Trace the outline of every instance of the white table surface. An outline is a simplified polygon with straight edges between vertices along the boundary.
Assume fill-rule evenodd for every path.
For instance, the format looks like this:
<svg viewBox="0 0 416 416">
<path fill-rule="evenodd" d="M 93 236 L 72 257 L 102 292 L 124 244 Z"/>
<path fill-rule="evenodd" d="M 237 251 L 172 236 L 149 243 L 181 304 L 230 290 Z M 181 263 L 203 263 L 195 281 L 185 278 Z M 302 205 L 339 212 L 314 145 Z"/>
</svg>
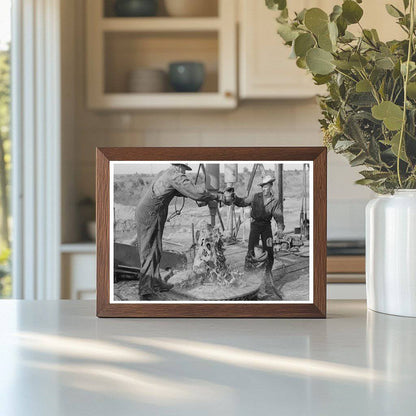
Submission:
<svg viewBox="0 0 416 416">
<path fill-rule="evenodd" d="M 363 301 L 330 301 L 328 320 L 207 319 L 96 319 L 95 303 L 87 301 L 0 301 L 1 330 L 0 357 L 0 415 L 5 416 L 128 415 L 272 415 L 367 415 L 416 415 L 416 319 L 384 315 L 368 311 Z"/>
</svg>

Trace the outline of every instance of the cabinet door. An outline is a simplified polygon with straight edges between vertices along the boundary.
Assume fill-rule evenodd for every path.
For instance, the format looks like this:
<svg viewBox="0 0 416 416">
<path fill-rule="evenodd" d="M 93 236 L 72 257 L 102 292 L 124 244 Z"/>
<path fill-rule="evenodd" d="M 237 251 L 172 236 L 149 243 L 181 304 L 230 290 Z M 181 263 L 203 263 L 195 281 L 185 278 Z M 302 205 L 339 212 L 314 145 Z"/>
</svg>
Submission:
<svg viewBox="0 0 416 416">
<path fill-rule="evenodd" d="M 279 13 L 266 8 L 264 0 L 239 0 L 240 34 L 240 49 L 239 86 L 241 98 L 301 98 L 310 97 L 324 91 L 314 85 L 310 75 L 297 67 L 294 60 L 289 58 L 290 50 L 276 33 L 277 26 L 275 18 Z M 394 20 L 386 11 L 384 3 L 376 1 L 368 1 L 361 4 L 364 10 L 364 15 L 361 23 L 365 28 L 377 28 L 380 38 L 384 41 L 403 38 L 404 34 Z M 341 0 L 292 0 L 288 2 L 290 13 L 300 11 L 304 8 L 319 7 L 329 13 L 334 4 L 341 4 Z M 350 31 L 357 34 L 361 31 L 357 24 L 349 27 Z M 388 2 L 402 9 L 402 0 L 393 0 Z"/>
<path fill-rule="evenodd" d="M 280 37 L 276 32 L 277 26 L 275 18 L 279 13 L 269 10 L 266 6 L 264 0 L 239 0 L 240 21 L 239 30 L 240 34 L 239 55 L 239 90 L 241 98 L 304 98 L 316 95 L 319 90 L 314 84 L 310 75 L 296 66 L 295 60 L 289 59 L 290 49 L 284 45 Z M 306 7 L 313 7 L 310 0 L 291 0 L 290 5 L 290 12 L 299 11 Z M 319 2 L 315 1 L 314 5 L 320 7 Z"/>
</svg>

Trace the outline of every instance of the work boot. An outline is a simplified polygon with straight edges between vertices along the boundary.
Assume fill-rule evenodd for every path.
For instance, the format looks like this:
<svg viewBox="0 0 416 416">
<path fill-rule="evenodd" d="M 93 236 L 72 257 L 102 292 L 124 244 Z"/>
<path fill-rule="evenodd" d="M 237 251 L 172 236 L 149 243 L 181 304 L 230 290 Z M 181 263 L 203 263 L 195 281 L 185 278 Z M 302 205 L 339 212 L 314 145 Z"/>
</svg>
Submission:
<svg viewBox="0 0 416 416">
<path fill-rule="evenodd" d="M 139 294 L 139 300 L 142 301 L 148 301 L 152 300 L 153 296 L 152 294 Z"/>
<path fill-rule="evenodd" d="M 259 301 L 265 300 L 269 300 L 270 296 L 266 293 L 264 289 L 260 289 L 258 293 L 257 294 L 257 300 L 261 300 Z"/>
<path fill-rule="evenodd" d="M 160 292 L 166 292 L 171 290 L 174 286 L 174 285 L 163 281 L 162 279 L 155 279 L 153 286 L 154 286 L 154 289 Z"/>
</svg>

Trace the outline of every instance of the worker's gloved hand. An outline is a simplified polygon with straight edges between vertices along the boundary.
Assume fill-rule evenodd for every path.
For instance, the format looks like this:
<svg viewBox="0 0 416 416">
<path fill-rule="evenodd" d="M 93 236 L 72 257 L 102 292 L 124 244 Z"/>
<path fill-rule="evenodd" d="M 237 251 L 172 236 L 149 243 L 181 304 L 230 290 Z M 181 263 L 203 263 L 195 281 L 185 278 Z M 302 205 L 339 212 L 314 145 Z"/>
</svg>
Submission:
<svg viewBox="0 0 416 416">
<path fill-rule="evenodd" d="M 220 205 L 225 204 L 225 199 L 224 194 L 220 192 L 216 192 L 216 196 L 215 199 Z"/>
<path fill-rule="evenodd" d="M 231 205 L 234 203 L 235 199 L 235 195 L 234 188 L 232 187 L 227 187 L 224 192 L 223 196 L 225 205 Z"/>
</svg>

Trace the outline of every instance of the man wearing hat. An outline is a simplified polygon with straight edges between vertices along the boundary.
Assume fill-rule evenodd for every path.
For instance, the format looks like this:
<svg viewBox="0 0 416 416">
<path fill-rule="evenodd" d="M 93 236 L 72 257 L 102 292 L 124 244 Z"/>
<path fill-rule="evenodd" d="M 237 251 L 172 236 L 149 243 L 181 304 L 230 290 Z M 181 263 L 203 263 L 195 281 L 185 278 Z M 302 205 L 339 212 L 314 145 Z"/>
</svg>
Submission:
<svg viewBox="0 0 416 416">
<path fill-rule="evenodd" d="M 250 268 L 253 263 L 255 256 L 254 250 L 261 237 L 263 250 L 267 252 L 266 270 L 266 274 L 270 275 L 274 261 L 273 238 L 271 223 L 272 217 L 276 221 L 278 233 L 282 233 L 284 229 L 283 214 L 279 201 L 274 196 L 272 192 L 272 187 L 275 180 L 272 176 L 266 175 L 258 185 L 262 188 L 262 191 L 254 194 L 245 198 L 234 196 L 233 201 L 236 206 L 242 207 L 251 206 L 251 221 L 247 255 L 246 256 L 246 268 Z"/>
<path fill-rule="evenodd" d="M 192 183 L 185 173 L 187 170 L 192 170 L 189 165 L 183 162 L 173 163 L 171 167 L 164 171 L 160 172 L 154 181 L 144 194 L 136 207 L 136 211 L 135 215 L 137 228 L 137 239 L 139 251 L 140 263 L 139 288 L 139 295 L 141 300 L 148 300 L 157 291 L 168 291 L 174 286 L 164 282 L 161 278 L 159 269 L 162 252 L 162 239 L 164 228 L 168 213 L 168 208 L 171 201 L 175 196 L 181 196 L 190 198 L 196 201 L 200 201 L 207 202 L 220 199 L 221 195 L 209 192 L 200 188 Z"/>
</svg>

